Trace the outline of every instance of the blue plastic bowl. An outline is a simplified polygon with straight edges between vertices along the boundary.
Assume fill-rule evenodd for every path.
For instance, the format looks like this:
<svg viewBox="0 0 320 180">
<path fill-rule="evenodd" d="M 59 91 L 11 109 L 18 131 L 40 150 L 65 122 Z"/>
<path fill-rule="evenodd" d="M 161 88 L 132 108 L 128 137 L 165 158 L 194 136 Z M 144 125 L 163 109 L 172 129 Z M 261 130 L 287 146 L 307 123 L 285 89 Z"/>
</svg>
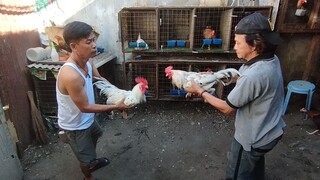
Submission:
<svg viewBox="0 0 320 180">
<path fill-rule="evenodd" d="M 130 48 L 134 48 L 137 47 L 137 43 L 135 42 L 129 42 L 129 46 Z"/>
<path fill-rule="evenodd" d="M 179 95 L 184 96 L 188 93 L 186 91 L 182 90 L 172 89 L 171 91 L 170 89 L 170 94 L 173 95 Z"/>
<path fill-rule="evenodd" d="M 146 47 L 146 43 L 142 42 L 141 43 L 137 43 L 137 47 L 141 48 L 145 48 Z"/>
<path fill-rule="evenodd" d="M 203 39 L 203 43 L 204 45 L 208 45 L 212 44 L 212 39 Z"/>
<path fill-rule="evenodd" d="M 182 40 L 178 40 L 177 42 L 177 46 L 180 47 L 185 47 L 186 45 L 186 41 Z"/>
<path fill-rule="evenodd" d="M 222 43 L 222 39 L 218 38 L 214 38 L 216 39 L 213 39 L 213 44 L 216 45 L 221 45 Z"/>
<path fill-rule="evenodd" d="M 129 47 L 132 48 L 137 48 L 135 47 L 144 48 L 146 47 L 146 43 L 143 42 L 138 44 L 137 42 L 129 42 Z"/>
<path fill-rule="evenodd" d="M 167 42 L 167 46 L 170 47 L 175 47 L 176 45 L 176 40 L 168 40 Z"/>
</svg>

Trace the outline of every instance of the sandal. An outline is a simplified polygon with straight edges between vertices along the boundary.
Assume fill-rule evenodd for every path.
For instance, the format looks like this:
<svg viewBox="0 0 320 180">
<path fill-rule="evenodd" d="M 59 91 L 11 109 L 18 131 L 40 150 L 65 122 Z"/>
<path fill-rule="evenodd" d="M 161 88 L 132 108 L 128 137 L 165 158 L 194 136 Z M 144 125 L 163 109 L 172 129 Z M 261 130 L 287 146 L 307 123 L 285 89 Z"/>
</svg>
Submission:
<svg viewBox="0 0 320 180">
<path fill-rule="evenodd" d="M 110 162 L 106 157 L 101 157 L 103 158 L 99 158 L 95 160 L 99 162 L 95 165 L 96 166 L 90 167 L 90 170 L 89 168 L 90 172 L 93 172 L 103 167 L 108 165 Z"/>
</svg>

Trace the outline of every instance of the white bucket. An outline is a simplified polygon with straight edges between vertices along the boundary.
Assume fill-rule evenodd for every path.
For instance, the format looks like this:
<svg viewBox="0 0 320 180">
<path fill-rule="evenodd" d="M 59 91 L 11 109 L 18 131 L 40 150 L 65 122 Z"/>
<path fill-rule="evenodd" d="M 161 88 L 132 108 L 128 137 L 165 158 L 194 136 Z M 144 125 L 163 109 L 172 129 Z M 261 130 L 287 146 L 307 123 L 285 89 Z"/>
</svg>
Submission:
<svg viewBox="0 0 320 180">
<path fill-rule="evenodd" d="M 29 60 L 34 62 L 43 60 L 47 59 L 47 53 L 45 49 L 41 47 L 37 47 L 35 48 L 30 48 L 26 51 L 26 55 Z"/>
</svg>

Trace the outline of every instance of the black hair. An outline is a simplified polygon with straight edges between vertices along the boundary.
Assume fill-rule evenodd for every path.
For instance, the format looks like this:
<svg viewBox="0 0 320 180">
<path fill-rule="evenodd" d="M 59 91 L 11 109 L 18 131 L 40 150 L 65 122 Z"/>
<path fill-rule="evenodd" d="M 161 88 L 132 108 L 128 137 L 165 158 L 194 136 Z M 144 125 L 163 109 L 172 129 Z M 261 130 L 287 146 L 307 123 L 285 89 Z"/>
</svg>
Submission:
<svg viewBox="0 0 320 180">
<path fill-rule="evenodd" d="M 89 25 L 83 22 L 78 21 L 74 21 L 72 22 L 67 24 L 64 28 L 63 37 L 67 45 L 70 46 L 70 43 L 75 42 L 77 42 L 84 38 L 85 38 L 89 37 L 92 32 L 93 32 L 93 28 Z"/>
<path fill-rule="evenodd" d="M 253 47 L 255 47 L 258 54 L 263 54 L 271 52 L 275 52 L 277 46 L 275 45 L 270 44 L 261 34 L 257 33 L 255 34 L 246 34 L 245 39 L 247 44 Z"/>
</svg>

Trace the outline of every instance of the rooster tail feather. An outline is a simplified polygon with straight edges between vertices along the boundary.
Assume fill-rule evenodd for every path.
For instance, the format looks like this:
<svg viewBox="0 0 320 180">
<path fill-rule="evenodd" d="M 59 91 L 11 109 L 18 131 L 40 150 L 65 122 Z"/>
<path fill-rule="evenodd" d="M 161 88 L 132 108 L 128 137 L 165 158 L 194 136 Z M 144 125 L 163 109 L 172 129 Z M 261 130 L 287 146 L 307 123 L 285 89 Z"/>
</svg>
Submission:
<svg viewBox="0 0 320 180">
<path fill-rule="evenodd" d="M 108 96 L 108 94 L 107 89 L 110 88 L 110 84 L 107 83 L 107 82 L 100 80 L 93 83 L 99 90 L 100 88 L 100 93 L 98 94 Z"/>
</svg>

